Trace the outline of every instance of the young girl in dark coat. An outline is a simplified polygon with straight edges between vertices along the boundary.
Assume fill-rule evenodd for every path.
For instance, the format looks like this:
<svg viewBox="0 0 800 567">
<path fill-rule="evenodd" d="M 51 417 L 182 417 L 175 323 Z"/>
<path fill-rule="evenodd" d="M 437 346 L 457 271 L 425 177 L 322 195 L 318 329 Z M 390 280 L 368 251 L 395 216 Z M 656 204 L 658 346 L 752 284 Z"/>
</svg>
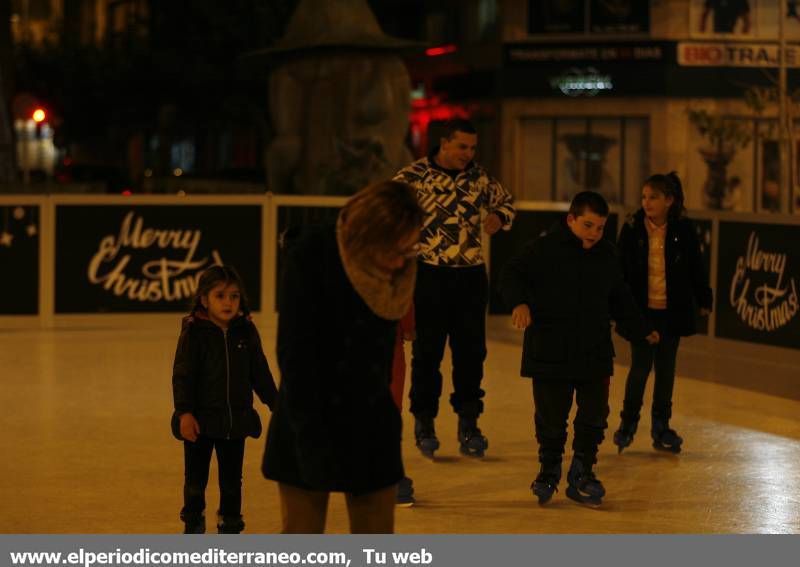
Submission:
<svg viewBox="0 0 800 567">
<path fill-rule="evenodd" d="M 172 422 L 173 435 L 184 442 L 185 475 L 184 502 L 180 515 L 185 525 L 185 533 L 205 533 L 205 495 L 212 451 L 216 450 L 219 472 L 220 500 L 217 525 L 219 533 L 238 533 L 245 528 L 241 513 L 241 487 L 245 437 L 259 437 L 262 428 L 259 417 L 253 406 L 253 391 L 272 409 L 277 391 L 255 326 L 249 318 L 249 308 L 240 277 L 231 266 L 212 266 L 201 274 L 192 313 L 184 319 L 175 357 L 172 382 L 175 409 Z"/>
<path fill-rule="evenodd" d="M 696 334 L 696 313 L 707 316 L 712 309 L 712 291 L 709 286 L 695 227 L 685 214 L 682 186 L 676 173 L 653 175 L 645 181 L 642 191 L 642 208 L 632 215 L 622 227 L 619 244 L 624 274 L 638 304 L 661 337 L 659 344 L 651 345 L 641 340 L 632 340 L 624 328 L 617 328 L 621 335 L 631 341 L 631 367 L 627 378 L 621 425 L 614 435 L 614 441 L 620 452 L 631 444 L 638 425 L 646 382 L 651 369 L 656 369 L 652 407 L 651 435 L 655 449 L 679 453 L 683 440 L 670 426 L 677 351 L 681 337 Z"/>
<path fill-rule="evenodd" d="M 320 533 L 324 531 L 330 492 L 345 493 L 352 533 L 392 533 L 397 484 L 404 476 L 401 454 L 401 418 L 389 388 L 399 320 L 407 313 L 412 303 L 416 274 L 416 255 L 423 215 L 413 190 L 402 182 L 380 182 L 361 190 L 341 209 L 336 227 L 309 229 L 287 249 L 279 307 L 277 350 L 281 381 L 276 409 L 270 423 L 262 469 L 265 476 L 278 482 L 284 533 Z"/>
</svg>

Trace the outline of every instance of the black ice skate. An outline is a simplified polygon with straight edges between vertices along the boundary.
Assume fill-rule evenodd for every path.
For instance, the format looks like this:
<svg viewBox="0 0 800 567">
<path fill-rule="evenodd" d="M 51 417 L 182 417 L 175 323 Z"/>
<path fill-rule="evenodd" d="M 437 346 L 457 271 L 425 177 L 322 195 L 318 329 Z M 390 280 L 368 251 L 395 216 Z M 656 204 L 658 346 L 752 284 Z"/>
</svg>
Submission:
<svg viewBox="0 0 800 567">
<path fill-rule="evenodd" d="M 238 534 L 244 530 L 245 524 L 241 515 L 235 516 L 223 516 L 218 514 L 217 531 L 218 534 Z"/>
<path fill-rule="evenodd" d="M 185 514 L 181 511 L 180 517 L 184 524 L 184 534 L 204 534 L 206 531 L 206 525 L 204 513 L 198 515 L 192 514 Z"/>
<path fill-rule="evenodd" d="M 460 415 L 458 423 L 458 438 L 460 445 L 460 452 L 464 455 L 474 457 L 483 457 L 485 452 L 488 447 L 488 440 L 477 426 L 477 418 L 461 417 Z"/>
<path fill-rule="evenodd" d="M 602 484 L 595 476 L 591 469 L 584 467 L 583 463 L 576 459 L 573 459 L 567 478 L 568 484 L 566 494 L 569 498 L 577 502 L 590 507 L 599 507 L 602 503 L 602 499 L 605 494 L 605 490 Z"/>
<path fill-rule="evenodd" d="M 414 495 L 413 480 L 408 477 L 403 477 L 398 483 L 397 487 L 396 506 L 399 507 L 412 507 L 416 502 Z"/>
<path fill-rule="evenodd" d="M 618 454 L 622 453 L 623 449 L 631 445 L 638 426 L 638 422 L 631 422 L 623 419 L 618 430 L 613 434 L 613 442 L 618 448 Z"/>
<path fill-rule="evenodd" d="M 439 449 L 440 444 L 435 432 L 433 418 L 427 417 L 415 416 L 415 433 L 416 445 L 420 450 L 424 456 L 433 459 L 435 451 Z"/>
<path fill-rule="evenodd" d="M 653 419 L 651 433 L 653 441 L 653 447 L 657 450 L 665 451 L 675 454 L 680 453 L 683 440 L 675 430 L 669 428 L 668 421 L 660 419 Z"/>
<path fill-rule="evenodd" d="M 539 505 L 543 505 L 550 501 L 554 493 L 557 489 L 561 476 L 561 463 L 548 465 L 543 464 L 539 473 L 534 481 L 531 485 L 531 489 L 533 493 L 538 499 Z"/>
</svg>

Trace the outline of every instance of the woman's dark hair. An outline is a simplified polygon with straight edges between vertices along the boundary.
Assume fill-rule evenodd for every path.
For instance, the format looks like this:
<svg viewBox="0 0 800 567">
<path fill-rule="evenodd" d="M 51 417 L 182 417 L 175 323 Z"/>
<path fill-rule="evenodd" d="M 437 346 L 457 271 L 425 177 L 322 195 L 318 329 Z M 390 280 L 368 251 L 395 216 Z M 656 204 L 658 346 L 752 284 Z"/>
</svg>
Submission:
<svg viewBox="0 0 800 567">
<path fill-rule="evenodd" d="M 240 309 L 244 315 L 248 315 L 250 311 L 246 293 L 241 278 L 236 270 L 232 266 L 226 265 L 213 265 L 202 272 L 199 278 L 197 289 L 195 294 L 191 311 L 193 313 L 199 309 L 203 310 L 205 309 L 202 305 L 202 297 L 206 296 L 216 287 L 220 284 L 227 286 L 232 284 L 238 287 L 240 294 Z"/>
<path fill-rule="evenodd" d="M 344 223 L 342 235 L 344 247 L 355 257 L 360 257 L 369 252 L 386 250 L 397 244 L 400 239 L 414 230 L 419 230 L 423 222 L 423 213 L 418 203 L 414 189 L 404 182 L 396 181 L 380 181 L 363 189 L 350 198 L 341 211 L 340 216 Z"/>
<path fill-rule="evenodd" d="M 681 182 L 676 172 L 673 171 L 667 174 L 655 174 L 646 179 L 642 186 L 648 186 L 653 190 L 673 199 L 673 202 L 668 212 L 668 218 L 673 219 L 677 219 L 684 215 L 686 211 L 684 205 L 684 195 Z"/>
</svg>

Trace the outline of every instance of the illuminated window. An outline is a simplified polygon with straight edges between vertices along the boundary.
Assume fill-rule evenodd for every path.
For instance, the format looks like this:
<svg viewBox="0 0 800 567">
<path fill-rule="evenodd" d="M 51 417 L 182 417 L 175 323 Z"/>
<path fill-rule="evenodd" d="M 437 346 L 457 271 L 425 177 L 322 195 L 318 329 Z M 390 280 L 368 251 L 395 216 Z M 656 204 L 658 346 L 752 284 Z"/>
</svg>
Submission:
<svg viewBox="0 0 800 567">
<path fill-rule="evenodd" d="M 598 118 L 579 117 L 526 118 L 522 122 L 522 148 L 519 161 L 522 185 L 517 189 L 516 196 L 521 199 L 543 201 L 569 201 L 577 193 L 584 190 L 592 190 L 602 193 L 609 202 L 636 205 L 639 201 L 639 186 L 649 173 L 649 120 L 645 118 L 621 117 Z"/>
</svg>

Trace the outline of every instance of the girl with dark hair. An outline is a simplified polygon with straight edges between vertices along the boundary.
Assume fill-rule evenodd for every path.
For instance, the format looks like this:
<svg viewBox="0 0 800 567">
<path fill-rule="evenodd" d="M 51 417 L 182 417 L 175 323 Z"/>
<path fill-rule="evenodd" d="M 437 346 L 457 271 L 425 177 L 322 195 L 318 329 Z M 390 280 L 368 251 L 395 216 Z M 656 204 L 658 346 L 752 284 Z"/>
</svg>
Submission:
<svg viewBox="0 0 800 567">
<path fill-rule="evenodd" d="M 352 533 L 389 533 L 393 531 L 396 488 L 404 473 L 401 456 L 401 419 L 390 386 L 398 323 L 412 305 L 416 274 L 416 259 L 422 216 L 414 191 L 403 182 L 389 181 L 371 185 L 353 196 L 341 210 L 336 227 L 311 228 L 288 245 L 279 308 L 277 348 L 281 377 L 277 406 L 270 423 L 262 469 L 265 477 L 278 482 L 284 533 L 323 533 L 330 492 L 344 492 Z"/>
<path fill-rule="evenodd" d="M 244 528 L 241 512 L 241 488 L 245 437 L 259 437 L 262 428 L 258 414 L 253 407 L 253 391 L 272 409 L 277 392 L 256 328 L 249 317 L 249 309 L 241 279 L 233 267 L 214 265 L 200 275 L 192 312 L 184 319 L 175 357 L 172 382 L 175 409 L 172 421 L 173 435 L 184 442 L 184 460 L 185 466 L 184 503 L 180 516 L 185 525 L 184 533 L 205 533 L 205 495 L 212 451 L 216 450 L 219 472 L 220 502 L 217 527 L 219 533 L 240 533 Z"/>
<path fill-rule="evenodd" d="M 712 292 L 702 258 L 695 226 L 685 214 L 683 190 L 676 172 L 652 175 L 644 182 L 640 209 L 628 218 L 620 233 L 619 245 L 624 275 L 640 308 L 660 335 L 660 342 L 653 344 L 631 338 L 624 328 L 617 327 L 618 332 L 631 342 L 631 366 L 627 379 L 620 426 L 613 436 L 619 452 L 631 444 L 638 425 L 646 382 L 650 371 L 654 369 L 655 377 L 651 416 L 651 435 L 654 448 L 674 453 L 680 453 L 683 440 L 670 425 L 677 352 L 681 336 L 695 335 L 697 312 L 706 317 L 712 309 Z"/>
</svg>

